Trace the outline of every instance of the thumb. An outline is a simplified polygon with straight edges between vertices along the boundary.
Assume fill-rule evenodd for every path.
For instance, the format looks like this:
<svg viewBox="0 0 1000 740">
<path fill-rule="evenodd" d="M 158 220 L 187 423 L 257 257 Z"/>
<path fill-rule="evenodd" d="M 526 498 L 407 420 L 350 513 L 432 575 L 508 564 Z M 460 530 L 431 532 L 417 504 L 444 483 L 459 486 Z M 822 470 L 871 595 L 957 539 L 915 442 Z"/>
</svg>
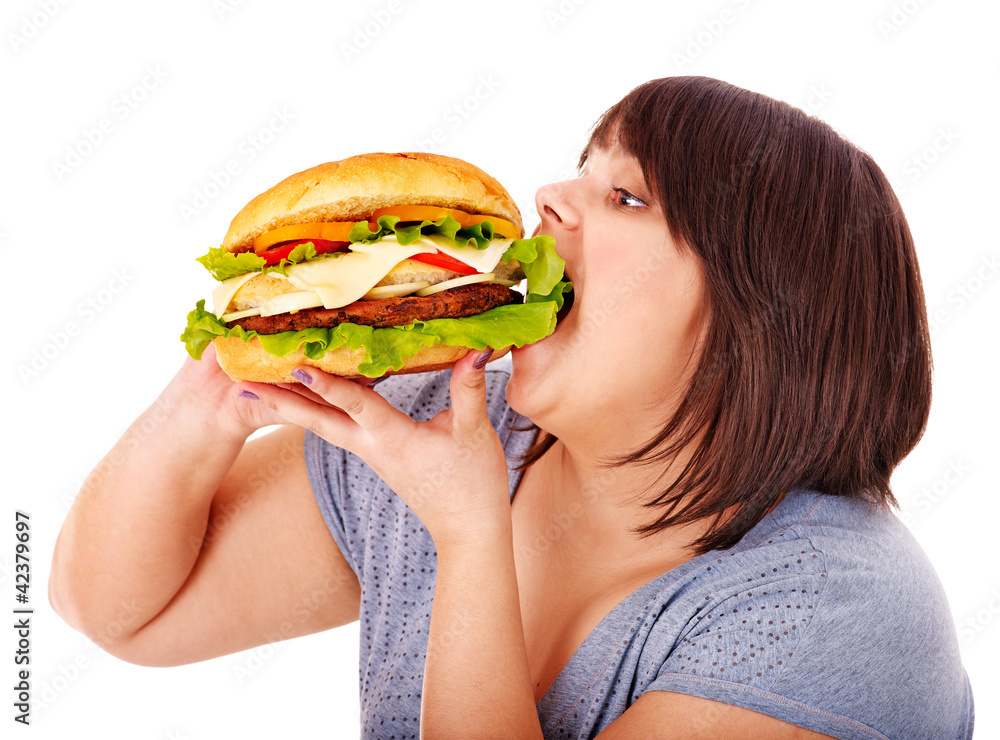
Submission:
<svg viewBox="0 0 1000 740">
<path fill-rule="evenodd" d="M 488 420 L 485 389 L 485 366 L 493 354 L 493 348 L 487 347 L 484 351 L 470 352 L 456 364 L 452 375 L 450 387 L 451 393 L 453 422 L 456 428 L 472 431 L 484 424 L 489 424 Z"/>
</svg>

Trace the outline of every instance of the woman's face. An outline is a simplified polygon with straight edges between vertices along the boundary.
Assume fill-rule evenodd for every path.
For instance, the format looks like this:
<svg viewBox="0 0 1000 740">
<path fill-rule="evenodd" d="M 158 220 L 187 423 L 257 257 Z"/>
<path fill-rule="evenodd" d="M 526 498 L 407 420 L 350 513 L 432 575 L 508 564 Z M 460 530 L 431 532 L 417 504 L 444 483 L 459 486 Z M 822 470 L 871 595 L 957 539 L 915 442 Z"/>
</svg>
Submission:
<svg viewBox="0 0 1000 740">
<path fill-rule="evenodd" d="M 548 338 L 512 352 L 514 371 L 506 393 L 512 408 L 562 439 L 594 433 L 632 450 L 663 425 L 670 410 L 686 389 L 697 360 L 695 353 L 704 317 L 702 274 L 695 254 L 672 239 L 660 209 L 647 186 L 637 161 L 618 149 L 591 149 L 584 172 L 579 178 L 542 187 L 535 197 L 541 222 L 536 233 L 554 236 L 558 253 L 565 259 L 567 276 L 574 282 L 574 306 Z M 629 438 L 608 437 L 619 430 Z"/>
</svg>

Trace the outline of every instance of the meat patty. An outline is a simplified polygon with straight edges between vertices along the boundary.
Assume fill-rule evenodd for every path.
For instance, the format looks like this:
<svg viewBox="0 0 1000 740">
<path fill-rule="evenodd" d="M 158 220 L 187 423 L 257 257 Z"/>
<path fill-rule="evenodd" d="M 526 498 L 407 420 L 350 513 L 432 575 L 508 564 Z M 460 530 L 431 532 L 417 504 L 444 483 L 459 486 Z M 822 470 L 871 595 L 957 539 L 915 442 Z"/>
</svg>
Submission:
<svg viewBox="0 0 1000 740">
<path fill-rule="evenodd" d="M 237 325 L 248 331 L 253 330 L 263 335 L 316 327 L 332 327 L 345 322 L 376 327 L 389 327 L 438 318 L 461 318 L 475 315 L 497 307 L 522 301 L 521 294 L 500 284 L 478 283 L 442 291 L 427 297 L 409 296 L 371 300 L 360 300 L 337 309 L 314 308 L 265 317 L 255 316 L 235 320 L 227 323 L 230 328 Z"/>
</svg>

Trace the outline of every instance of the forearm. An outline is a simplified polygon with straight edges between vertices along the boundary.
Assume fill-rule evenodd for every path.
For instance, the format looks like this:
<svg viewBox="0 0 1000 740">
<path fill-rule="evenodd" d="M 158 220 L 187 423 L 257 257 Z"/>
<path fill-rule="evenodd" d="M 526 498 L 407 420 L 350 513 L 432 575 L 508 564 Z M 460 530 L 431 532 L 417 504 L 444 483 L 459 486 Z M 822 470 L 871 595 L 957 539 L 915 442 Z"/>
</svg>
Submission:
<svg viewBox="0 0 1000 740">
<path fill-rule="evenodd" d="M 128 636 L 159 613 L 181 587 L 195 564 L 204 540 L 213 495 L 241 450 L 246 435 L 216 429 L 210 414 L 188 405 L 194 403 L 177 384 L 171 384 L 150 408 L 139 417 L 87 479 L 76 498 L 61 531 L 54 551 L 50 583 L 50 598 L 61 615 L 76 628 L 105 643 Z"/>
<path fill-rule="evenodd" d="M 504 527 L 471 543 L 438 545 L 438 569 L 431 618 L 422 695 L 421 736 L 429 739 L 464 737 L 487 738 L 541 738 L 542 734 L 531 686 L 520 611 L 509 516 Z"/>
</svg>

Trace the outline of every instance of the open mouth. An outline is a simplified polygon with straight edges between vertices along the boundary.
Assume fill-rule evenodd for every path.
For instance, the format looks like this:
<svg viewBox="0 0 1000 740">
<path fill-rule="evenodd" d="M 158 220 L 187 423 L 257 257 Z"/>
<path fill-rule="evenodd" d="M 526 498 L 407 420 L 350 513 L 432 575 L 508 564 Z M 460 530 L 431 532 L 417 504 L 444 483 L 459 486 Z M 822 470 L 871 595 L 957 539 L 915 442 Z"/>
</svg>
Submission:
<svg viewBox="0 0 1000 740">
<path fill-rule="evenodd" d="M 575 292 L 571 290 L 568 293 L 564 294 L 564 304 L 557 314 L 557 324 L 562 322 L 572 309 L 574 302 Z"/>
</svg>

